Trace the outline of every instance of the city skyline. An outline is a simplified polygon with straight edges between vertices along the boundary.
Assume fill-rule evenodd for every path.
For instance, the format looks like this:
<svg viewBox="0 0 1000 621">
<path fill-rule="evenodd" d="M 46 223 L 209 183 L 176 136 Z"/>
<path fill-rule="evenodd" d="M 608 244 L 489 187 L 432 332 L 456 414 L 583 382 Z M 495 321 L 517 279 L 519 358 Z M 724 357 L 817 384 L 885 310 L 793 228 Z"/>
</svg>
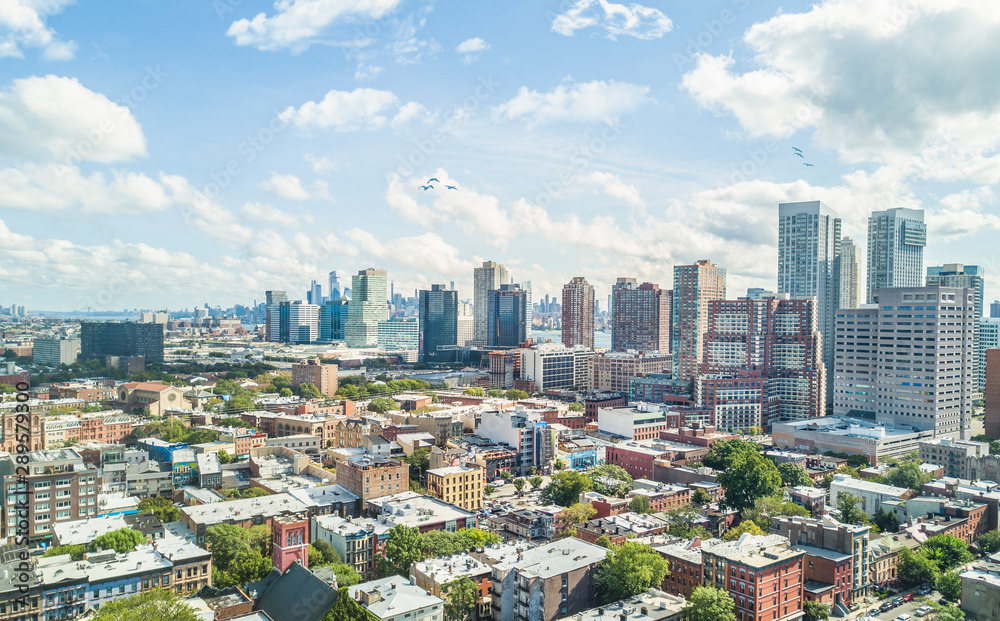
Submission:
<svg viewBox="0 0 1000 621">
<path fill-rule="evenodd" d="M 501 8 L 452 6 L 394 0 L 372 5 L 348 1 L 340 11 L 318 2 L 317 19 L 302 29 L 290 28 L 306 1 L 267 6 L 235 4 L 127 6 L 113 22 L 93 7 L 59 2 L 44 13 L 24 5 L 37 19 L 33 33 L 5 32 L 7 77 L 1 82 L 0 234 L 7 301 L 39 310 L 187 307 L 207 299 L 220 305 L 247 304 L 265 290 L 305 291 L 313 279 L 324 284 L 331 269 L 347 275 L 372 264 L 387 270 L 400 292 L 454 280 L 463 300 L 472 296 L 472 268 L 486 259 L 504 263 L 518 281 L 532 281 L 535 299 L 557 294 L 570 278 L 583 274 L 603 300 L 619 275 L 668 286 L 672 268 L 706 258 L 728 269 L 730 290 L 776 287 L 777 203 L 820 199 L 842 215 L 845 235 L 863 242 L 870 212 L 901 206 L 925 209 L 929 241 L 923 265 L 962 263 L 985 267 L 988 299 L 1000 298 L 1000 286 L 988 276 L 1000 269 L 989 239 L 1000 226 L 992 190 L 1000 176 L 990 123 L 969 122 L 996 116 L 987 42 L 1000 22 L 1000 9 L 925 3 L 900 17 L 846 0 L 781 11 L 778 4 L 723 1 L 651 7 L 575 0 L 551 7 L 515 1 Z M 957 45 L 955 30 L 933 27 L 941 13 L 983 35 Z M 945 106 L 937 96 L 956 65 L 969 71 Z M 858 87 L 886 70 L 892 62 L 896 86 Z M 757 95 L 754 71 L 781 86 Z M 184 24 L 186 45 L 176 45 L 173 24 Z M 966 48 L 961 60 L 935 52 Z M 431 177 L 439 180 L 434 190 L 419 190 Z"/>
</svg>

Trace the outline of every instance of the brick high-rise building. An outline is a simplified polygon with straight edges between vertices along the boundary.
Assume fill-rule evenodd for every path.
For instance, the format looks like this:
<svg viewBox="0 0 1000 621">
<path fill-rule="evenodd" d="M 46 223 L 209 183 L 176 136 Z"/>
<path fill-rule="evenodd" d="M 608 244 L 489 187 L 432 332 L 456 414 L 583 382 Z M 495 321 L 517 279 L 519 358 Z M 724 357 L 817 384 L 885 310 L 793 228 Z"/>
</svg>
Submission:
<svg viewBox="0 0 1000 621">
<path fill-rule="evenodd" d="M 580 345 L 593 349 L 594 345 L 594 308 L 595 300 L 594 287 L 582 277 L 574 277 L 570 282 L 564 285 L 562 295 L 562 343 L 568 347 Z"/>
<path fill-rule="evenodd" d="M 623 352 L 607 352 L 593 357 L 589 361 L 590 368 L 588 390 L 602 392 L 612 392 L 627 393 L 629 389 L 630 378 L 656 373 L 669 373 L 673 360 L 665 353 Z"/>
<path fill-rule="evenodd" d="M 302 363 L 292 364 L 292 375 L 291 386 L 297 386 L 304 383 L 311 383 L 323 394 L 332 398 L 338 390 L 338 364 L 323 364 L 319 359 L 312 359 Z"/>
<path fill-rule="evenodd" d="M 671 349 L 674 357 L 672 375 L 673 379 L 690 380 L 698 373 L 702 362 L 703 336 L 708 326 L 710 301 L 725 299 L 725 284 L 726 270 L 715 265 L 706 260 L 700 260 L 692 265 L 675 266 L 672 310 Z"/>
<path fill-rule="evenodd" d="M 481 347 L 487 345 L 488 323 L 488 308 L 490 292 L 500 289 L 501 285 L 509 284 L 509 275 L 504 265 L 491 261 L 484 261 L 482 266 L 474 269 L 474 293 L 473 302 L 474 324 L 474 334 L 473 345 Z"/>
<path fill-rule="evenodd" d="M 985 395 L 985 433 L 994 438 L 1000 438 L 1000 349 L 988 349 L 985 356 L 986 366 L 984 397 Z"/>
<path fill-rule="evenodd" d="M 660 289 L 659 285 L 646 282 L 637 285 L 636 279 L 619 277 L 612 290 L 611 308 L 612 318 L 612 350 L 670 353 L 671 291 Z"/>
</svg>

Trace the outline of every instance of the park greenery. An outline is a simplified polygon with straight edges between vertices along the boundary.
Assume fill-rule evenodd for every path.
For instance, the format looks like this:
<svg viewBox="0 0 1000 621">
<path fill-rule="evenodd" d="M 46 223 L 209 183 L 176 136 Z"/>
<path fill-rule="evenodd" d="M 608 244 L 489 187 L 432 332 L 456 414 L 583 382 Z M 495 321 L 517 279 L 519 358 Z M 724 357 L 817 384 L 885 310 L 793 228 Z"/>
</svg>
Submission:
<svg viewBox="0 0 1000 621">
<path fill-rule="evenodd" d="M 376 572 L 379 577 L 387 577 L 393 575 L 408 577 L 411 564 L 430 558 L 454 554 L 463 551 L 497 543 L 501 540 L 496 534 L 477 528 L 461 529 L 455 532 L 445 531 L 430 531 L 422 534 L 416 529 L 397 524 L 391 531 L 384 548 L 384 554 L 378 558 Z"/>
</svg>

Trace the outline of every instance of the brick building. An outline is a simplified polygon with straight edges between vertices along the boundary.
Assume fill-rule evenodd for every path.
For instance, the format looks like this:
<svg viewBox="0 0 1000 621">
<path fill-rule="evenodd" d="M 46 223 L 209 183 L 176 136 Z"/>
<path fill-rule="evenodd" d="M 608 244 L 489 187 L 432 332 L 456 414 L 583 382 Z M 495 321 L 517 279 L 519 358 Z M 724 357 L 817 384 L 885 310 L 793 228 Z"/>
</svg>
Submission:
<svg viewBox="0 0 1000 621">
<path fill-rule="evenodd" d="M 364 455 L 346 459 L 337 463 L 337 480 L 339 484 L 360 498 L 363 509 L 370 499 L 398 494 L 409 490 L 409 466 L 406 462 L 381 456 Z"/>
<path fill-rule="evenodd" d="M 338 366 L 334 364 L 323 364 L 319 359 L 312 359 L 302 363 L 292 364 L 292 374 L 291 387 L 306 383 L 312 384 L 324 395 L 328 397 L 334 397 L 338 388 Z"/>
<path fill-rule="evenodd" d="M 760 536 L 745 534 L 735 541 L 719 543 L 710 547 L 702 544 L 703 574 L 705 583 L 727 591 L 735 602 L 735 613 L 738 621 L 792 621 L 802 618 L 802 595 L 804 571 L 803 560 L 805 552 L 793 549 L 786 538 L 778 535 Z"/>
<path fill-rule="evenodd" d="M 451 466 L 426 471 L 427 483 L 427 493 L 444 501 L 470 511 L 478 511 L 482 508 L 484 481 L 484 469 L 478 466 L 470 468 L 462 466 Z"/>
</svg>

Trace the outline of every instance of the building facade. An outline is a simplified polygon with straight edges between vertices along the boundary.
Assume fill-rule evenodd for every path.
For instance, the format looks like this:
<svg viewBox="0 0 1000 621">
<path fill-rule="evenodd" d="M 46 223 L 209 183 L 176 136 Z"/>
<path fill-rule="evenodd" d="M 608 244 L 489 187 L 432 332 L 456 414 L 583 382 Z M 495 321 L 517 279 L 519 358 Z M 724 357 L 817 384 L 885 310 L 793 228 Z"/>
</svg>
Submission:
<svg viewBox="0 0 1000 621">
<path fill-rule="evenodd" d="M 837 308 L 853 309 L 859 306 L 859 296 L 861 248 L 851 237 L 842 237 L 840 244 L 840 250 L 836 260 L 837 283 L 838 289 Z"/>
<path fill-rule="evenodd" d="M 672 378 L 683 380 L 691 380 L 698 374 L 703 358 L 703 336 L 708 328 L 709 318 L 709 303 L 713 300 L 725 299 L 725 284 L 726 270 L 715 265 L 706 260 L 700 260 L 692 265 L 675 266 L 671 324 L 671 348 L 673 357 Z"/>
<path fill-rule="evenodd" d="M 974 319 L 976 323 L 974 336 L 976 356 L 974 363 L 974 387 L 977 393 L 982 391 L 985 384 L 984 348 L 987 344 L 986 339 L 981 338 L 981 326 L 983 322 L 984 286 L 984 270 L 978 266 L 958 264 L 945 264 L 941 266 L 931 266 L 927 268 L 926 286 L 940 286 L 971 289 L 974 293 Z"/>
<path fill-rule="evenodd" d="M 575 277 L 563 287 L 562 296 L 562 343 L 568 347 L 573 347 L 578 345 L 593 349 L 594 345 L 594 310 L 595 300 L 594 287 L 582 277 Z"/>
<path fill-rule="evenodd" d="M 109 356 L 124 357 L 142 357 L 146 364 L 163 363 L 163 341 L 164 325 L 154 323 L 146 324 L 127 322 L 82 322 L 80 327 L 81 339 L 80 357 L 84 359 L 103 359 Z"/>
<path fill-rule="evenodd" d="M 328 397 L 334 397 L 338 389 L 338 364 L 324 364 L 318 359 L 311 359 L 304 363 L 297 363 L 292 365 L 292 377 L 291 386 L 297 386 L 304 383 L 313 384 L 322 394 Z"/>
<path fill-rule="evenodd" d="M 479 511 L 482 507 L 484 482 L 485 478 L 483 469 L 479 467 L 449 466 L 449 467 L 427 470 L 427 493 L 444 501 L 470 511 Z"/>
<path fill-rule="evenodd" d="M 487 337 L 489 330 L 488 312 L 490 292 L 499 290 L 502 285 L 509 284 L 509 275 L 504 265 L 491 261 L 484 261 L 482 266 L 474 269 L 474 294 L 473 303 L 474 325 L 474 346 L 486 346 L 488 341 Z"/>
<path fill-rule="evenodd" d="M 352 296 L 348 304 L 348 317 L 345 326 L 345 340 L 348 347 L 369 348 L 378 346 L 378 323 L 389 318 L 387 295 L 388 286 L 386 270 L 369 268 L 352 275 Z"/>
<path fill-rule="evenodd" d="M 518 347 L 530 338 L 531 332 L 529 324 L 531 304 L 530 292 L 517 284 L 502 284 L 499 289 L 489 291 L 487 299 L 487 325 L 486 346 L 509 348 Z"/>
<path fill-rule="evenodd" d="M 660 352 L 665 354 L 670 352 L 671 291 L 660 289 L 659 285 L 648 283 L 637 284 L 636 279 L 619 277 L 613 287 L 611 297 L 612 351 Z"/>
<path fill-rule="evenodd" d="M 448 289 L 444 285 L 432 284 L 430 290 L 419 291 L 419 361 L 430 364 L 445 363 L 452 363 L 460 361 L 460 347 L 466 344 L 458 338 L 458 314 L 457 291 Z"/>
<path fill-rule="evenodd" d="M 867 303 L 875 302 L 875 294 L 879 289 L 895 287 L 919 287 L 924 282 L 923 265 L 923 249 L 926 245 L 927 228 L 925 223 L 923 210 L 904 208 L 893 208 L 886 210 L 873 212 L 868 221 L 868 248 Z"/>
</svg>

